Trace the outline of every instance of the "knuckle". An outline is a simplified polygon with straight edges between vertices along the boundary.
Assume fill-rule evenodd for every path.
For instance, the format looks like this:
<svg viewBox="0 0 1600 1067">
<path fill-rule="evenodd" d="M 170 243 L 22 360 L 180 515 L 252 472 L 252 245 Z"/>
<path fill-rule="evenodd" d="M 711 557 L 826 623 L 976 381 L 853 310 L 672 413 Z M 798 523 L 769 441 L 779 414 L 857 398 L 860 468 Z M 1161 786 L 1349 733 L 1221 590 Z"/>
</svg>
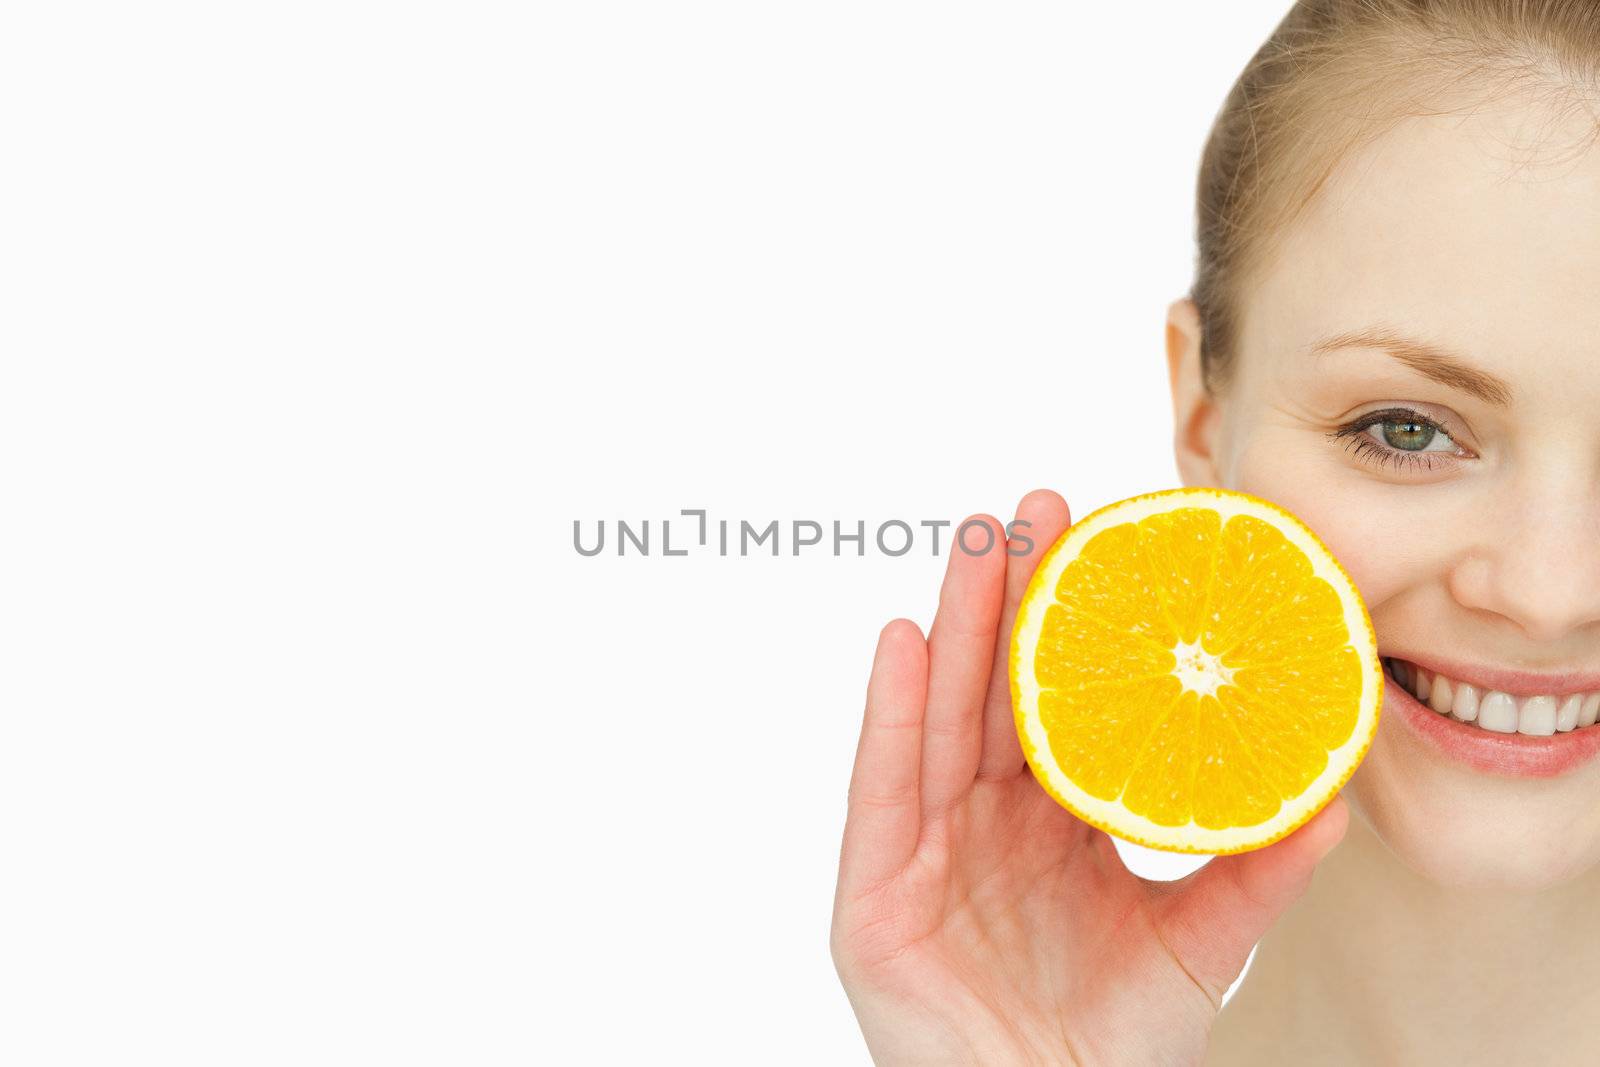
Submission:
<svg viewBox="0 0 1600 1067">
<path fill-rule="evenodd" d="M 890 810 L 906 807 L 916 802 L 917 794 L 915 789 L 904 787 L 885 789 L 874 789 L 863 787 L 852 787 L 848 796 L 848 803 L 853 808 L 864 811 L 875 811 Z"/>
</svg>

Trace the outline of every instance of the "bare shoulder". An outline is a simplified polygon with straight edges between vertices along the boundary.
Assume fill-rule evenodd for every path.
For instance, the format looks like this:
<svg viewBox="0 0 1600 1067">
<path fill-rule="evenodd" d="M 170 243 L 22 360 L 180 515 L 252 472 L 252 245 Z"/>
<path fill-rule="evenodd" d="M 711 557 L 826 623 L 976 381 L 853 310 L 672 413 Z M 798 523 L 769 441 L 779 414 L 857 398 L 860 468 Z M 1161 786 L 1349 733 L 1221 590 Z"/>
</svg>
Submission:
<svg viewBox="0 0 1600 1067">
<path fill-rule="evenodd" d="M 1273 1063 L 1282 1063 L 1281 1059 L 1268 1054 L 1266 1034 L 1263 1027 L 1253 1024 L 1249 1007 L 1236 995 L 1226 1003 L 1213 1026 L 1203 1067 L 1265 1067 Z"/>
<path fill-rule="evenodd" d="M 1278 1067 L 1289 1062 L 1304 1067 L 1325 1062 L 1322 1058 L 1307 1054 L 1305 1034 L 1297 1032 L 1292 1004 L 1286 1001 L 1284 983 L 1273 979 L 1266 968 L 1252 966 L 1232 996 L 1226 1001 L 1213 1027 L 1203 1067 Z"/>
<path fill-rule="evenodd" d="M 1347 1049 L 1335 1048 L 1340 1042 L 1329 1040 L 1304 1021 L 1294 1022 L 1282 1004 L 1272 1003 L 1272 999 L 1259 985 L 1252 992 L 1247 978 L 1236 995 L 1225 1004 L 1213 1027 L 1203 1067 L 1278 1067 L 1290 1063 L 1304 1067 L 1341 1067 L 1351 1062 Z"/>
</svg>

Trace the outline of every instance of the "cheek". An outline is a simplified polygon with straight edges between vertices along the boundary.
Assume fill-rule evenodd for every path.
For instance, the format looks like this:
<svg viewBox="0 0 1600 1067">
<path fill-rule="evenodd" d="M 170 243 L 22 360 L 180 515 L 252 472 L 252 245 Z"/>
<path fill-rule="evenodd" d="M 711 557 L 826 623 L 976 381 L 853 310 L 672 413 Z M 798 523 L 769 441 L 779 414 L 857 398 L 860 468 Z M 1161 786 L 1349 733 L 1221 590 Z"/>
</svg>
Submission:
<svg viewBox="0 0 1600 1067">
<path fill-rule="evenodd" d="M 1405 864 L 1438 886 L 1536 888 L 1558 883 L 1600 864 L 1600 807 L 1590 799 L 1600 792 L 1600 767 L 1585 777 L 1534 783 L 1486 779 L 1420 753 L 1398 722 L 1383 721 L 1373 748 L 1345 790 L 1354 811 Z M 1473 529 L 1473 516 L 1439 508 L 1440 490 L 1373 479 L 1289 435 L 1264 435 L 1235 454 L 1227 487 L 1253 493 L 1289 509 L 1316 532 L 1351 575 L 1371 613 L 1380 644 L 1413 626 L 1426 628 L 1450 613 L 1446 579 L 1461 540 L 1448 532 Z"/>
<path fill-rule="evenodd" d="M 1406 487 L 1378 482 L 1341 469 L 1333 457 L 1310 455 L 1266 442 L 1241 452 L 1233 468 L 1233 488 L 1261 496 L 1287 509 L 1308 525 L 1329 548 L 1354 581 L 1376 622 L 1377 607 L 1402 590 L 1425 579 L 1439 562 L 1433 559 L 1429 541 L 1415 525 L 1407 522 L 1402 504 Z"/>
</svg>

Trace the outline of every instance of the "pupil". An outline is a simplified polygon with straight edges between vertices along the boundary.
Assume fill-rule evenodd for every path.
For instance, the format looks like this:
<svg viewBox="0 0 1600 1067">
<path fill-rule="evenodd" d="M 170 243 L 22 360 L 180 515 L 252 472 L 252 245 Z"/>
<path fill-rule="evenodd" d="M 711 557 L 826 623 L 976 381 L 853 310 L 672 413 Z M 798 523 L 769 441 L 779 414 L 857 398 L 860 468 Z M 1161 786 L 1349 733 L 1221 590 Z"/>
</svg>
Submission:
<svg viewBox="0 0 1600 1067">
<path fill-rule="evenodd" d="M 1405 450 L 1418 450 L 1426 447 L 1435 434 L 1435 428 L 1415 421 L 1383 422 L 1384 439 L 1393 447 Z"/>
</svg>

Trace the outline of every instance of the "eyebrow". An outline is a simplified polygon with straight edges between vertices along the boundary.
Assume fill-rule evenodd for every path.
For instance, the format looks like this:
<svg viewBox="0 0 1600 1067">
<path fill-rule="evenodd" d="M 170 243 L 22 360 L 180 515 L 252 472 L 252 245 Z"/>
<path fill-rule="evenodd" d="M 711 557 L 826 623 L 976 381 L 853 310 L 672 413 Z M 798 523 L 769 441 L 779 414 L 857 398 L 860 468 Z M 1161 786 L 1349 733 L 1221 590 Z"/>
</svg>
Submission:
<svg viewBox="0 0 1600 1067">
<path fill-rule="evenodd" d="M 1403 364 L 1438 383 L 1461 390 L 1490 404 L 1503 407 L 1510 406 L 1513 398 L 1513 388 L 1502 379 L 1472 366 L 1458 357 L 1432 344 L 1403 336 L 1387 329 L 1375 328 L 1330 336 L 1314 344 L 1310 350 L 1315 355 L 1348 348 L 1368 348 L 1381 350 Z"/>
</svg>

